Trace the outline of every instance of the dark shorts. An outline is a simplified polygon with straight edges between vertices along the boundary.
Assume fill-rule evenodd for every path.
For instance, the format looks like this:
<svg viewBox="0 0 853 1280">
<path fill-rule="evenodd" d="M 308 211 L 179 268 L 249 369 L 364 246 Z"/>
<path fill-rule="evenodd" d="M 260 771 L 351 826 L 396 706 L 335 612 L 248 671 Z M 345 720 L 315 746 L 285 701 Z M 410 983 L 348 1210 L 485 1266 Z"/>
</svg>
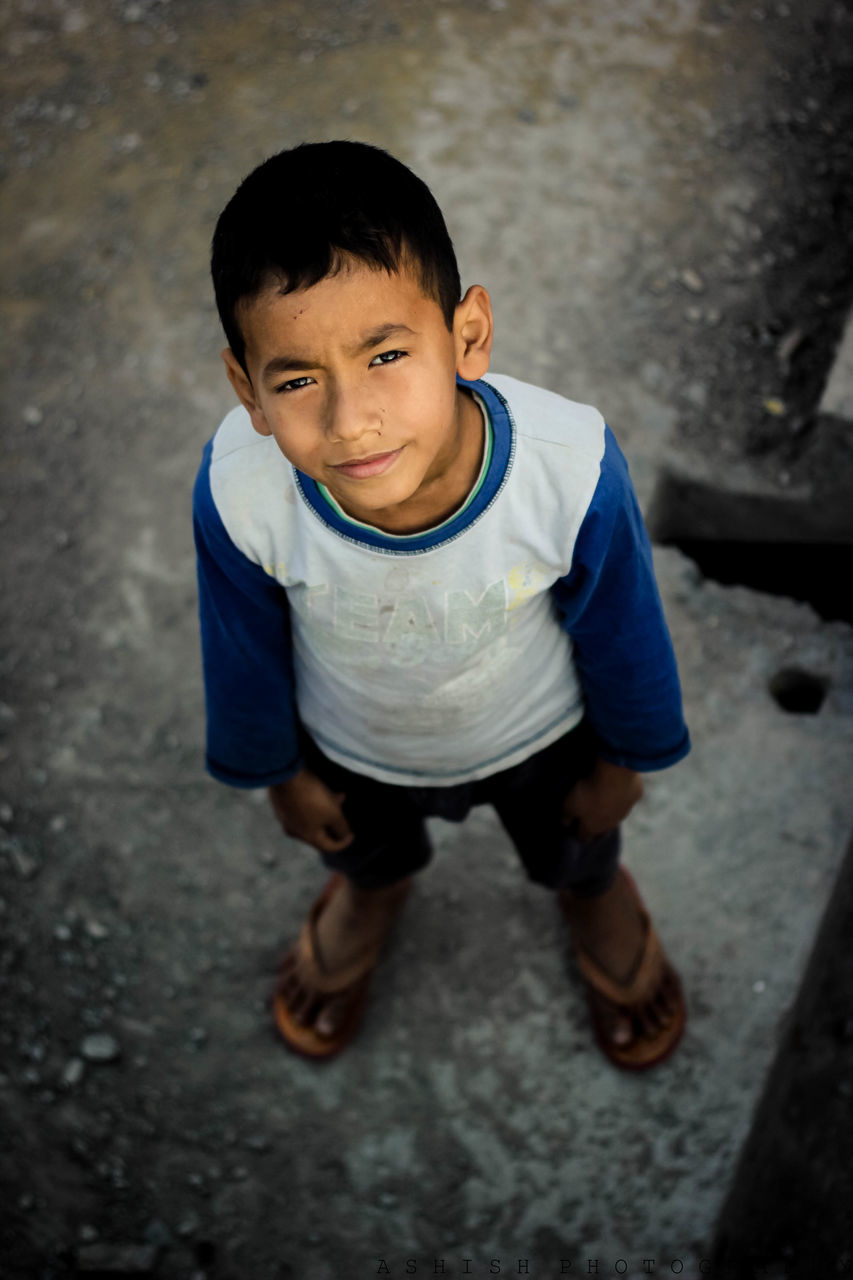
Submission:
<svg viewBox="0 0 853 1280">
<path fill-rule="evenodd" d="M 344 811 L 355 837 L 350 846 L 337 854 L 322 854 L 324 862 L 363 889 L 381 888 L 424 868 L 433 856 L 423 819 L 434 816 L 460 823 L 475 805 L 491 804 L 516 848 L 529 879 L 552 889 L 566 887 L 583 896 L 594 896 L 607 890 L 618 870 L 620 839 L 618 828 L 590 842 L 579 842 L 562 820 L 562 804 L 573 783 L 590 772 L 596 760 L 595 739 L 584 723 L 557 741 L 515 766 L 474 782 L 445 787 L 416 787 L 379 782 L 351 771 L 326 758 L 313 742 L 306 743 L 305 764 L 335 791 L 345 793 Z"/>
</svg>

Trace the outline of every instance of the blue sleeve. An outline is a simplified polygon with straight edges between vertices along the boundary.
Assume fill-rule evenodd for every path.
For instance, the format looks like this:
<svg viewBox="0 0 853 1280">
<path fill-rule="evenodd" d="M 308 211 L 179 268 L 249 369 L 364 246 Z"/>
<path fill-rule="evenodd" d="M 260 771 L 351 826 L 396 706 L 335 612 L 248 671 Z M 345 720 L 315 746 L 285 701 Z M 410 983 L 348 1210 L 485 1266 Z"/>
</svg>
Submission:
<svg viewBox="0 0 853 1280">
<path fill-rule="evenodd" d="M 213 442 L 207 444 L 192 496 L 196 546 L 203 667 L 207 720 L 207 769 L 215 778 L 235 786 L 248 788 L 273 785 L 293 775 L 301 765 L 292 668 L 289 610 L 285 590 L 235 546 L 225 529 L 211 493 L 209 472 Z"/>
<path fill-rule="evenodd" d="M 600 742 L 600 754 L 604 759 L 642 772 L 665 768 L 688 754 L 690 743 L 684 719 L 675 657 L 654 574 L 651 548 L 624 458 L 608 427 L 599 481 L 578 535 L 570 572 L 552 588 L 563 626 L 574 642 L 574 659 L 586 701 L 586 714 Z"/>
</svg>

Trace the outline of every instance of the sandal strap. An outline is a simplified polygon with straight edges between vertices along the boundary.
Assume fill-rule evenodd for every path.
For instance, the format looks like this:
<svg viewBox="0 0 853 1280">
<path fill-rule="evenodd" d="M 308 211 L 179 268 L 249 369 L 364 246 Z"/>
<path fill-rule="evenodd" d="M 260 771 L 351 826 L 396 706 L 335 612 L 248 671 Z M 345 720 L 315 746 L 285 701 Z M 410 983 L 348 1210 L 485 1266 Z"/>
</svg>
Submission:
<svg viewBox="0 0 853 1280">
<path fill-rule="evenodd" d="M 384 946 L 384 939 L 372 944 L 346 966 L 330 970 L 323 957 L 317 934 L 317 925 L 322 912 L 344 878 L 336 873 L 330 879 L 323 892 L 313 905 L 301 930 L 297 944 L 300 960 L 311 986 L 318 992 L 325 995 L 342 993 L 362 980 L 375 968 Z"/>
<path fill-rule="evenodd" d="M 580 944 L 576 944 L 577 962 L 583 976 L 594 990 L 615 1005 L 626 1007 L 635 1006 L 648 1000 L 656 990 L 665 961 L 665 954 L 656 931 L 644 911 L 645 942 L 634 971 L 625 982 L 619 982 L 606 973 L 588 950 Z"/>
</svg>

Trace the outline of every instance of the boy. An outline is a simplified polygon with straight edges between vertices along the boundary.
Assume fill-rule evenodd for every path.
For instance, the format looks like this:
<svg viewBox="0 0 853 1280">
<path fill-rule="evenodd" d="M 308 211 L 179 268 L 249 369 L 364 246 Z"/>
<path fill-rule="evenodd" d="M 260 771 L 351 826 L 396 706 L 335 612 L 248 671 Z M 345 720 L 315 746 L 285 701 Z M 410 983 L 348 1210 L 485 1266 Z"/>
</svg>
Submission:
<svg viewBox="0 0 853 1280">
<path fill-rule="evenodd" d="M 641 771 L 670 766 L 689 750 L 675 663 L 655 584 L 649 547 L 623 458 L 598 412 L 508 377 L 486 378 L 492 337 L 491 300 L 482 285 L 462 293 L 452 244 L 430 190 L 400 162 L 364 143 L 334 142 L 300 146 L 269 159 L 246 179 L 220 216 L 213 241 L 212 274 L 228 346 L 222 357 L 239 402 L 207 447 L 194 494 L 210 773 L 235 786 L 265 786 L 284 831 L 316 848 L 333 874 L 283 964 L 273 1001 L 277 1026 L 290 1048 L 323 1059 L 343 1048 L 360 1024 L 371 974 L 416 872 L 429 861 L 424 815 L 462 820 L 473 804 L 493 803 L 531 878 L 554 891 L 571 930 L 599 1044 L 616 1066 L 642 1070 L 669 1055 L 686 1021 L 683 994 L 631 878 L 619 865 L 619 824 L 642 794 Z"/>
</svg>

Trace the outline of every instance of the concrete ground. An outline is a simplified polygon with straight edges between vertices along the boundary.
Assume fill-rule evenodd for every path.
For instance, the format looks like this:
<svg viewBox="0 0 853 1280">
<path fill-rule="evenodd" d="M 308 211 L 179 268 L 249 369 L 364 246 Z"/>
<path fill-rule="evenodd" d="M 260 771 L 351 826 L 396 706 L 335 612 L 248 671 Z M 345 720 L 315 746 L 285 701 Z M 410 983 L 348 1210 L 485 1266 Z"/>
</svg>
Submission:
<svg viewBox="0 0 853 1280">
<path fill-rule="evenodd" d="M 318 1070 L 285 1053 L 271 1033 L 266 1003 L 278 958 L 324 878 L 312 854 L 279 834 L 261 794 L 233 793 L 206 779 L 188 494 L 203 444 L 231 404 L 206 270 L 214 217 L 242 176 L 269 152 L 305 139 L 351 136 L 390 148 L 433 185 L 457 245 L 464 280 L 491 287 L 499 326 L 493 367 L 599 405 L 624 443 L 643 502 L 651 506 L 674 459 L 708 488 L 794 501 L 813 542 L 843 542 L 844 528 L 821 529 L 829 434 L 814 415 L 850 300 L 851 11 L 829 0 L 745 6 L 698 0 L 309 4 L 211 0 L 4 0 L 2 147 L 3 476 L 5 646 L 0 855 L 2 1101 L 0 1275 L 16 1278 L 81 1274 L 319 1280 L 394 1275 L 708 1275 L 714 1229 L 849 838 L 853 711 L 853 632 L 801 602 L 710 581 L 674 546 L 657 549 L 659 577 L 680 663 L 694 751 L 677 769 L 648 778 L 647 798 L 627 823 L 626 854 L 686 984 L 692 1020 L 679 1054 L 649 1077 L 622 1077 L 596 1053 L 554 903 L 523 880 L 493 815 L 479 810 L 461 827 L 433 823 L 436 861 L 420 882 L 377 979 L 365 1029 L 344 1057 Z M 826 1223 L 823 1245 L 843 1265 L 844 1224 Z M 802 691 L 817 690 L 818 709 L 791 711 Z"/>
</svg>

